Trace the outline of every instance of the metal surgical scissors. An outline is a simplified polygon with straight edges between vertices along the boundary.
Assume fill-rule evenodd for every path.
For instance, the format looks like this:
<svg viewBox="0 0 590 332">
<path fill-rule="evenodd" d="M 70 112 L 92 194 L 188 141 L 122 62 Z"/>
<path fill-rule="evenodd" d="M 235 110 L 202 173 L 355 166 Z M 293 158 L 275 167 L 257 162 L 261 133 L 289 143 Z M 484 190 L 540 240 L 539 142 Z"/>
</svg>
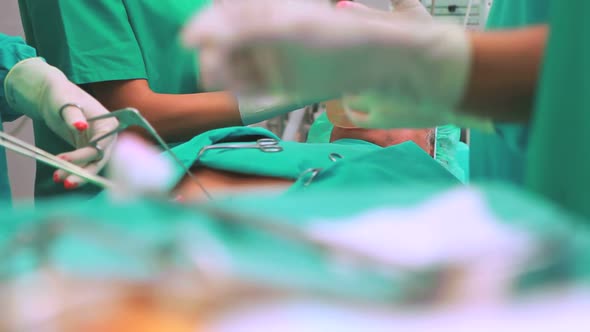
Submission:
<svg viewBox="0 0 590 332">
<path fill-rule="evenodd" d="M 118 120 L 118 126 L 113 130 L 89 142 L 90 145 L 101 151 L 98 145 L 100 141 L 110 136 L 115 135 L 133 126 L 138 126 L 146 130 L 157 142 L 174 161 L 175 163 L 183 169 L 184 173 L 190 177 L 200 188 L 204 193 L 208 199 L 212 198 L 210 194 L 204 186 L 190 170 L 178 157 L 161 137 L 149 122 L 134 108 L 127 108 L 115 111 L 108 114 L 103 115 L 88 119 L 87 120 L 88 122 L 92 122 L 104 119 L 115 118 Z"/>
<path fill-rule="evenodd" d="M 113 183 L 107 179 L 89 172 L 82 168 L 76 165 L 55 156 L 43 150 L 25 142 L 15 137 L 0 131 L 0 146 L 3 146 L 9 150 L 13 151 L 22 155 L 36 160 L 54 168 L 63 170 L 69 173 L 80 177 L 87 181 L 105 189 L 111 189 L 115 187 Z"/>
<path fill-rule="evenodd" d="M 273 138 L 262 138 L 253 143 L 232 143 L 212 145 L 207 146 L 201 149 L 199 153 L 195 162 L 199 160 L 207 151 L 225 149 L 223 150 L 232 149 L 257 149 L 265 153 L 275 153 L 283 151 L 283 147 L 280 146 L 279 141 Z"/>
</svg>

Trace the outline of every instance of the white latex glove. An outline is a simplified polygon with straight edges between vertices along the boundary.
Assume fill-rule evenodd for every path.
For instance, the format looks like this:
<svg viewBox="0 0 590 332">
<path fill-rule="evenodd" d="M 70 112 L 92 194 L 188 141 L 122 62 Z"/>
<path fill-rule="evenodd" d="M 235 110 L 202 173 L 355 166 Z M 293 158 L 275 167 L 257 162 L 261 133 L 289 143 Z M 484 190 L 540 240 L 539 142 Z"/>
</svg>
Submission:
<svg viewBox="0 0 590 332">
<path fill-rule="evenodd" d="M 248 125 L 255 124 L 304 107 L 311 104 L 325 100 L 304 100 L 291 97 L 287 94 L 277 95 L 237 96 L 238 106 L 243 125 Z M 219 50 L 214 48 L 204 48 L 199 50 L 199 62 L 201 69 L 201 79 L 207 81 L 209 77 L 214 77 L 217 73 L 206 70 L 209 68 L 215 68 L 220 65 L 219 61 L 223 57 L 219 54 Z M 216 3 L 219 5 L 230 6 L 235 2 L 222 0 Z M 312 0 L 286 0 L 287 3 L 291 2 L 300 3 L 306 1 L 314 1 Z"/>
<path fill-rule="evenodd" d="M 20 62 L 13 67 L 5 79 L 5 89 L 8 105 L 16 111 L 20 112 L 36 120 L 43 120 L 52 131 L 73 146 L 76 150 L 58 155 L 63 159 L 82 167 L 87 171 L 95 174 L 99 173 L 109 160 L 115 137 L 109 137 L 99 142 L 100 151 L 92 147 L 88 146 L 88 142 L 116 128 L 118 124 L 116 119 L 106 119 L 88 123 L 86 119 L 109 113 L 106 109 L 96 100 L 76 85 L 70 82 L 62 72 L 56 68 L 49 65 L 40 58 L 32 58 Z M 77 176 L 59 170 L 54 173 L 54 179 L 56 183 L 63 181 L 66 189 L 73 189 L 85 183 Z"/>
<path fill-rule="evenodd" d="M 462 27 L 407 18 L 401 15 L 391 20 L 379 19 L 367 20 L 367 15 L 356 10 L 337 10 L 324 6 L 307 3 L 285 3 L 277 1 L 241 1 L 230 6 L 216 5 L 199 15 L 189 24 L 184 33 L 185 44 L 215 54 L 215 61 L 203 64 L 204 85 L 210 88 L 226 87 L 245 95 L 259 95 L 288 94 L 297 99 L 329 99 L 344 93 L 355 95 L 371 89 L 376 96 L 387 97 L 387 104 L 396 106 L 392 108 L 367 107 L 365 118 L 353 120 L 363 126 L 372 127 L 382 124 L 384 118 L 390 120 L 387 127 L 429 127 L 455 120 L 455 112 L 463 98 L 470 67 L 470 42 Z"/>
<path fill-rule="evenodd" d="M 397 128 L 430 128 L 447 124 L 454 124 L 460 127 L 467 128 L 475 128 L 485 131 L 493 131 L 493 126 L 492 122 L 481 118 L 459 113 L 450 109 L 445 110 L 429 107 L 425 108 L 418 105 L 411 100 L 399 98 L 373 90 L 354 95 L 345 95 L 342 100 L 342 103 L 347 120 L 359 127 L 366 128 L 380 129 Z"/>
<path fill-rule="evenodd" d="M 420 108 L 410 100 L 404 100 L 388 94 L 383 94 L 376 91 L 368 91 L 362 94 L 345 96 L 342 102 L 346 116 L 342 119 L 342 123 L 333 123 L 337 126 L 348 126 L 352 123 L 359 127 L 384 129 L 388 128 L 431 127 L 451 123 L 464 127 L 477 128 L 481 130 L 493 130 L 493 125 L 489 122 L 482 119 L 454 112 L 416 112 Z M 336 7 L 345 10 L 354 10 L 364 13 L 369 20 L 383 20 L 395 23 L 399 19 L 407 19 L 420 20 L 424 22 L 432 22 L 433 18 L 423 5 L 417 0 L 391 0 L 394 12 L 386 12 L 372 9 L 362 4 L 349 1 L 340 1 Z"/>
<path fill-rule="evenodd" d="M 368 91 L 362 94 L 345 96 L 342 100 L 342 104 L 344 111 L 340 120 L 329 119 L 335 126 L 350 127 L 351 123 L 358 127 L 380 128 L 411 127 L 418 123 L 424 127 L 431 127 L 441 123 L 452 122 L 447 116 L 446 112 L 435 118 L 429 114 L 425 119 L 419 118 L 414 109 L 413 103 L 405 103 L 397 101 L 372 91 Z M 367 20 L 383 20 L 387 22 L 407 18 L 428 22 L 432 22 L 432 16 L 418 0 L 391 0 L 394 10 L 390 12 L 372 9 L 361 3 L 349 1 L 339 1 L 335 7 L 344 10 L 354 10 L 365 15 Z M 404 121 L 409 118 L 410 126 Z M 410 114 L 402 114 L 405 109 Z"/>
</svg>

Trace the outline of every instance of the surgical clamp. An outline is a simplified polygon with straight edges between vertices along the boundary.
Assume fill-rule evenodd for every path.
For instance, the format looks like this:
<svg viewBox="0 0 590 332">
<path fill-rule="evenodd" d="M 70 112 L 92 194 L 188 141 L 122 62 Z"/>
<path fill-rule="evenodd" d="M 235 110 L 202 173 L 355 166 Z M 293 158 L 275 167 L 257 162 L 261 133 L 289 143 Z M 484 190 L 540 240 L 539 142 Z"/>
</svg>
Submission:
<svg viewBox="0 0 590 332">
<path fill-rule="evenodd" d="M 279 141 L 273 138 L 263 138 L 258 140 L 254 143 L 231 143 L 214 145 L 210 145 L 203 148 L 200 151 L 195 162 L 199 160 L 206 152 L 211 150 L 232 149 L 257 149 L 265 153 L 273 153 L 282 152 L 283 148 L 279 145 Z"/>
<path fill-rule="evenodd" d="M 138 126 L 146 130 L 157 142 L 174 161 L 179 166 L 183 169 L 184 173 L 190 177 L 201 189 L 208 199 L 212 199 L 210 194 L 203 185 L 184 163 L 183 163 L 146 119 L 135 108 L 127 108 L 115 111 L 108 114 L 103 115 L 88 119 L 87 121 L 91 122 L 109 118 L 116 118 L 118 121 L 118 126 L 113 130 L 91 141 L 89 144 L 100 150 L 97 146 L 98 142 L 110 136 L 115 135 L 127 129 L 132 126 Z"/>
<path fill-rule="evenodd" d="M 8 149 L 22 155 L 36 160 L 54 168 L 63 170 L 69 173 L 77 176 L 89 182 L 105 189 L 112 189 L 116 186 L 112 182 L 105 178 L 91 173 L 76 165 L 55 156 L 41 149 L 27 143 L 15 137 L 0 131 L 0 146 L 3 146 Z"/>
</svg>

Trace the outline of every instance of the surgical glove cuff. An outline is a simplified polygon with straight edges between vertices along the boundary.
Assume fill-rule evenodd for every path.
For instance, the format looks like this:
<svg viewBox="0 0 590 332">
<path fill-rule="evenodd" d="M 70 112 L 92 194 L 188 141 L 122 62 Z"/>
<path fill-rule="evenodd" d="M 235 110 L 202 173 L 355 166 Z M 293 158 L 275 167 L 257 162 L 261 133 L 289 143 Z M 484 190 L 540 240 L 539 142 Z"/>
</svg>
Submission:
<svg viewBox="0 0 590 332">
<path fill-rule="evenodd" d="M 302 107 L 287 99 L 282 97 L 237 97 L 240 115 L 244 125 L 249 125 L 261 122 L 286 113 L 293 111 Z"/>
<path fill-rule="evenodd" d="M 37 57 L 24 60 L 16 64 L 9 72 L 5 80 L 4 86 L 8 105 L 16 111 L 38 120 L 43 118 L 43 102 L 53 81 L 67 81 L 67 79 L 61 71 L 54 67 L 49 65 L 41 57 Z"/>
<path fill-rule="evenodd" d="M 362 128 L 386 129 L 393 128 L 428 128 L 450 124 L 454 124 L 459 127 L 468 128 L 473 128 L 488 131 L 493 130 L 493 124 L 487 119 L 467 114 L 448 108 L 442 108 L 439 106 L 430 104 L 426 105 L 419 105 L 410 100 L 399 99 L 389 94 L 373 90 L 369 90 L 357 95 L 346 95 L 342 100 L 343 109 L 348 119 L 355 125 Z"/>
</svg>

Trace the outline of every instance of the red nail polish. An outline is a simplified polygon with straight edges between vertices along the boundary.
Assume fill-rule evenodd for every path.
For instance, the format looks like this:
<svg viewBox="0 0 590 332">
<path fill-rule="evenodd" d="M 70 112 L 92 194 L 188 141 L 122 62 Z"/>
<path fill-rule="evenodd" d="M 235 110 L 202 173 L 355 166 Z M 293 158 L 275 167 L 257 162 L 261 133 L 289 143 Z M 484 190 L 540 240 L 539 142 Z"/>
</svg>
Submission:
<svg viewBox="0 0 590 332">
<path fill-rule="evenodd" d="M 77 183 L 66 180 L 65 182 L 64 180 L 64 188 L 68 190 L 70 190 L 74 189 L 78 187 L 78 185 Z"/>
<path fill-rule="evenodd" d="M 173 200 L 174 202 L 179 203 L 184 203 L 185 201 L 184 197 L 181 195 L 177 195 Z"/>
<path fill-rule="evenodd" d="M 60 179 L 59 174 L 55 173 L 53 175 L 53 181 L 56 183 L 60 183 L 61 181 L 61 177 Z"/>
<path fill-rule="evenodd" d="M 57 157 L 59 157 L 59 158 L 65 161 L 68 161 L 69 163 L 70 160 L 67 156 L 63 155 Z"/>
<path fill-rule="evenodd" d="M 81 132 L 87 130 L 88 128 L 88 124 L 86 122 L 78 121 L 73 124 L 76 129 Z"/>
</svg>

